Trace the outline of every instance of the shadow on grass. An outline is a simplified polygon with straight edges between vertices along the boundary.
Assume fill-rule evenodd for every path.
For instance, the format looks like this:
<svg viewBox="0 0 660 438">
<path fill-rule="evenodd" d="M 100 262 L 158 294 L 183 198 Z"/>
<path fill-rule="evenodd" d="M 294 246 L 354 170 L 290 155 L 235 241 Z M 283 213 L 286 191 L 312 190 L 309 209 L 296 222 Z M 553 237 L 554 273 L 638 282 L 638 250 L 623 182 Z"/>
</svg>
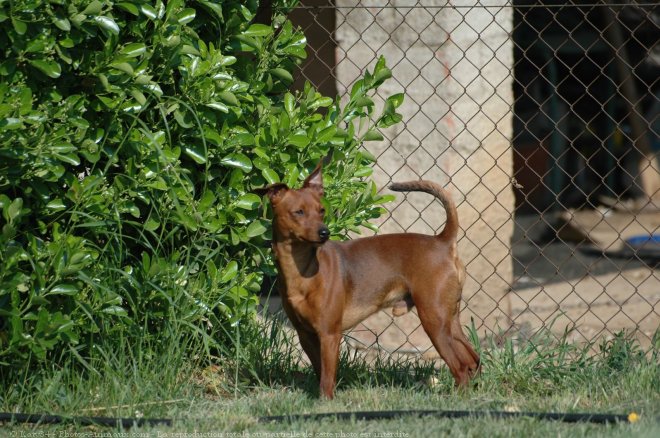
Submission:
<svg viewBox="0 0 660 438">
<path fill-rule="evenodd" d="M 240 388 L 248 388 L 257 386 L 286 387 L 301 390 L 314 399 L 319 396 L 318 379 L 300 346 L 295 331 L 287 325 L 286 316 L 279 315 L 258 321 L 253 327 L 245 327 L 241 336 L 243 341 L 235 353 L 236 358 L 231 367 L 225 367 L 229 373 L 228 379 Z M 438 364 L 434 361 L 422 361 L 415 357 L 374 355 L 369 354 L 349 348 L 343 342 L 341 351 L 337 379 L 337 390 L 366 386 L 375 387 L 421 388 L 425 386 L 435 376 L 450 388 L 453 381 L 450 374 L 443 368 L 438 369 Z"/>
</svg>

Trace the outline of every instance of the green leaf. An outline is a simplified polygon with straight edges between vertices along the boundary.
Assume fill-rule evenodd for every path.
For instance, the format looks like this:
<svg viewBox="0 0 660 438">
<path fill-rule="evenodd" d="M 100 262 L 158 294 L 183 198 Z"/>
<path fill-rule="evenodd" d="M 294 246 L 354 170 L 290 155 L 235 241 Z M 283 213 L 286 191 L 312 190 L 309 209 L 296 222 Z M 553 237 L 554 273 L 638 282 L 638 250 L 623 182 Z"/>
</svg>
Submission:
<svg viewBox="0 0 660 438">
<path fill-rule="evenodd" d="M 388 97 L 387 100 L 388 103 L 391 104 L 394 109 L 398 108 L 403 102 L 404 100 L 404 95 L 403 93 L 399 93 Z"/>
<path fill-rule="evenodd" d="M 367 166 L 364 166 L 357 169 L 354 174 L 356 177 L 360 177 L 360 178 L 369 176 L 373 173 L 373 169 L 372 168 Z"/>
<path fill-rule="evenodd" d="M 161 97 L 163 95 L 163 91 L 162 90 L 158 84 L 154 82 L 147 84 L 144 85 L 144 89 L 157 97 Z"/>
<path fill-rule="evenodd" d="M 229 113 L 229 108 L 225 104 L 218 102 L 211 102 L 204 105 L 206 106 L 213 109 L 221 112 L 226 114 Z"/>
<path fill-rule="evenodd" d="M 178 14 L 177 15 L 177 20 L 179 24 L 186 24 L 194 20 L 196 13 L 195 9 L 190 8 L 186 8 Z"/>
<path fill-rule="evenodd" d="M 15 198 L 8 207 L 7 212 L 9 219 L 10 222 L 12 222 L 20 215 L 23 205 L 23 199 L 21 198 Z"/>
<path fill-rule="evenodd" d="M 7 206 L 11 204 L 11 200 L 10 199 L 7 195 L 3 194 L 0 194 L 0 209 L 4 209 Z"/>
<path fill-rule="evenodd" d="M 264 24 L 252 24 L 249 28 L 242 33 L 243 35 L 252 37 L 256 36 L 258 37 L 262 37 L 270 35 L 273 31 L 272 27 Z"/>
<path fill-rule="evenodd" d="M 216 279 L 218 272 L 217 268 L 215 264 L 212 259 L 209 259 L 206 263 L 206 268 L 210 278 L 212 279 Z"/>
<path fill-rule="evenodd" d="M 71 22 L 75 25 L 75 26 L 80 27 L 87 18 L 87 16 L 83 14 L 76 14 L 74 15 L 69 17 Z"/>
<path fill-rule="evenodd" d="M 115 5 L 122 9 L 123 9 L 128 12 L 135 16 L 138 16 L 140 11 L 137 6 L 131 3 L 125 2 L 118 2 L 120 3 L 115 3 Z"/>
<path fill-rule="evenodd" d="M 365 90 L 364 81 L 364 79 L 360 79 L 356 81 L 351 89 L 350 98 L 354 100 L 355 99 L 359 96 L 364 94 Z"/>
<path fill-rule="evenodd" d="M 223 91 L 219 93 L 218 92 L 218 97 L 226 103 L 230 105 L 237 106 L 239 106 L 239 102 L 235 95 L 231 92 L 227 91 Z"/>
<path fill-rule="evenodd" d="M 42 40 L 34 40 L 30 41 L 25 49 L 25 52 L 29 53 L 42 52 L 45 50 L 46 46 L 45 42 Z"/>
<path fill-rule="evenodd" d="M 370 152 L 365 149 L 361 149 L 358 156 L 372 163 L 375 163 L 377 160 L 375 156 Z"/>
<path fill-rule="evenodd" d="M 269 168 L 266 168 L 262 170 L 262 175 L 266 181 L 270 184 L 273 184 L 281 181 L 278 174 L 273 169 Z"/>
<path fill-rule="evenodd" d="M 304 47 L 303 47 L 296 45 L 292 45 L 285 47 L 282 51 L 287 54 L 303 60 L 307 58 L 307 53 Z"/>
<path fill-rule="evenodd" d="M 239 133 L 230 138 L 227 144 L 229 145 L 246 146 L 250 146 L 255 144 L 255 139 L 253 135 L 249 133 Z"/>
<path fill-rule="evenodd" d="M 174 111 L 174 117 L 178 124 L 182 127 L 188 129 L 193 127 L 194 126 L 192 122 L 188 120 L 188 118 L 186 114 L 182 112 L 178 109 Z"/>
<path fill-rule="evenodd" d="M 63 283 L 55 286 L 48 291 L 47 295 L 57 294 L 62 295 L 66 295 L 70 296 L 78 294 L 79 288 L 74 284 Z"/>
<path fill-rule="evenodd" d="M 145 53 L 147 49 L 145 43 L 130 43 L 123 47 L 120 51 L 122 55 L 130 57 L 136 57 L 140 55 Z"/>
<path fill-rule="evenodd" d="M 183 149 L 184 153 L 190 157 L 198 164 L 205 164 L 207 161 L 204 151 L 202 147 L 186 146 Z"/>
<path fill-rule="evenodd" d="M 241 13 L 245 20 L 245 21 L 250 22 L 254 18 L 254 14 L 244 5 L 241 5 L 240 7 Z"/>
<path fill-rule="evenodd" d="M 132 76 L 134 74 L 134 70 L 132 66 L 129 63 L 125 62 L 115 62 L 110 64 L 110 67 L 128 74 Z"/>
<path fill-rule="evenodd" d="M 158 13 L 156 9 L 152 6 L 149 4 L 144 4 L 140 5 L 140 11 L 151 20 L 156 20 L 158 17 Z"/>
<path fill-rule="evenodd" d="M 53 156 L 59 160 L 66 163 L 70 164 L 74 166 L 78 166 L 80 164 L 80 160 L 78 156 L 77 155 L 72 153 L 66 154 L 53 153 Z"/>
<path fill-rule="evenodd" d="M 212 127 L 207 126 L 206 128 L 205 126 L 204 134 L 206 141 L 211 143 L 214 145 L 219 146 L 223 145 L 225 138 L 218 133 L 218 132 L 211 128 Z"/>
<path fill-rule="evenodd" d="M 311 110 L 314 110 L 320 107 L 324 107 L 322 108 L 328 107 L 333 104 L 334 100 L 332 98 L 326 97 L 322 97 L 318 99 L 316 99 L 307 107 Z"/>
<path fill-rule="evenodd" d="M 164 42 L 165 47 L 171 48 L 179 46 L 181 39 L 179 35 L 175 34 L 173 34 L 166 38 Z"/>
<path fill-rule="evenodd" d="M 130 91 L 131 96 L 141 105 L 139 106 L 144 106 L 147 102 L 147 100 L 143 93 L 136 89 L 132 88 Z"/>
<path fill-rule="evenodd" d="M 246 231 L 246 235 L 250 238 L 252 238 L 263 235 L 267 230 L 267 229 L 262 221 L 263 220 L 255 220 L 249 225 Z"/>
<path fill-rule="evenodd" d="M 370 106 L 374 106 L 374 103 L 372 99 L 367 96 L 359 96 L 355 101 L 355 105 L 358 107 Z"/>
<path fill-rule="evenodd" d="M 287 92 L 284 97 L 284 104 L 286 112 L 291 116 L 293 114 L 295 107 L 295 99 L 291 93 Z"/>
<path fill-rule="evenodd" d="M 374 78 L 374 85 L 378 85 L 385 81 L 387 79 L 388 79 L 392 77 L 392 71 L 385 67 L 379 71 L 375 73 Z"/>
<path fill-rule="evenodd" d="M 333 125 L 322 130 L 317 134 L 316 141 L 319 143 L 325 143 L 331 140 L 334 136 L 337 131 L 337 127 Z"/>
<path fill-rule="evenodd" d="M 233 56 L 223 56 L 218 63 L 219 66 L 227 66 L 235 64 L 237 62 L 237 58 Z"/>
<path fill-rule="evenodd" d="M 120 316 L 127 316 L 128 314 L 126 310 L 122 307 L 120 306 L 109 306 L 104 308 L 100 311 L 102 312 L 113 315 Z"/>
<path fill-rule="evenodd" d="M 91 254 L 84 252 L 77 252 L 72 256 L 68 265 L 62 272 L 65 275 L 70 275 L 76 273 L 88 265 L 94 260 Z"/>
<path fill-rule="evenodd" d="M 73 63 L 73 59 L 68 55 L 68 51 L 61 49 L 63 48 L 59 45 L 55 45 L 55 50 L 60 59 L 64 61 L 66 63 L 70 65 Z"/>
<path fill-rule="evenodd" d="M 200 1 L 201 5 L 202 4 L 210 10 L 216 15 L 216 18 L 218 18 L 224 21 L 223 11 L 222 7 L 218 4 L 208 1 Z"/>
<path fill-rule="evenodd" d="M 16 64 L 14 60 L 10 59 L 0 62 L 0 76 L 7 76 L 11 75 L 15 72 L 16 68 Z"/>
<path fill-rule="evenodd" d="M 139 218 L 141 214 L 140 210 L 134 202 L 129 200 L 129 201 L 124 202 L 123 206 L 121 206 L 124 212 L 127 212 L 136 218 Z"/>
<path fill-rule="evenodd" d="M 247 210 L 253 210 L 258 207 L 261 203 L 261 198 L 257 195 L 252 193 L 248 193 L 241 196 L 235 203 L 236 207 Z"/>
<path fill-rule="evenodd" d="M 101 27 L 101 28 L 111 33 L 111 34 L 118 35 L 120 31 L 119 27 L 116 23 L 111 17 L 103 16 L 97 16 L 92 19 Z"/>
<path fill-rule="evenodd" d="M 156 180 L 148 183 L 147 186 L 148 187 L 158 190 L 165 191 L 169 189 L 169 187 L 165 180 L 160 177 L 159 176 Z"/>
<path fill-rule="evenodd" d="M 377 126 L 382 128 L 386 128 L 393 125 L 398 123 L 402 120 L 402 116 L 398 113 L 394 113 L 394 114 L 384 116 L 378 121 Z"/>
<path fill-rule="evenodd" d="M 294 186 L 298 181 L 300 174 L 300 170 L 297 165 L 293 164 L 289 164 L 286 169 L 286 172 L 284 172 L 285 178 L 286 178 L 285 183 L 290 187 Z"/>
<path fill-rule="evenodd" d="M 59 142 L 52 145 L 51 144 L 50 150 L 57 153 L 64 154 L 76 151 L 77 149 L 73 144 L 66 142 Z"/>
<path fill-rule="evenodd" d="M 250 159 L 245 155 L 241 153 L 233 153 L 224 157 L 220 162 L 223 165 L 243 170 L 243 171 L 248 172 L 252 170 L 252 163 Z"/>
<path fill-rule="evenodd" d="M 101 13 L 102 11 L 103 4 L 98 0 L 92 0 L 88 5 L 81 13 L 87 15 L 97 15 Z"/>
<path fill-rule="evenodd" d="M 54 211 L 58 211 L 62 210 L 66 208 L 66 206 L 63 201 L 59 198 L 56 198 L 48 203 L 46 206 L 49 209 Z"/>
<path fill-rule="evenodd" d="M 15 118 L 11 117 L 9 118 L 1 119 L 0 122 L 0 131 L 3 130 L 10 130 L 19 129 L 23 127 L 24 126 L 22 122 L 19 118 Z"/>
<path fill-rule="evenodd" d="M 149 216 L 149 217 L 145 223 L 144 226 L 148 231 L 154 231 L 158 229 L 160 225 L 160 222 L 151 216 Z"/>
<path fill-rule="evenodd" d="M 71 48 L 75 47 L 75 43 L 72 39 L 67 37 L 59 41 L 58 42 L 59 46 L 63 47 L 64 48 Z"/>
<path fill-rule="evenodd" d="M 98 96 L 99 101 L 103 103 L 107 108 L 112 109 L 116 107 L 118 103 L 117 101 L 105 96 Z"/>
<path fill-rule="evenodd" d="M 364 135 L 363 140 L 366 141 L 380 141 L 384 140 L 384 137 L 377 130 L 373 129 L 371 130 L 370 130 Z"/>
<path fill-rule="evenodd" d="M 61 74 L 61 68 L 59 64 L 54 61 L 38 60 L 30 60 L 29 63 L 34 67 L 41 71 L 41 72 L 54 79 L 59 78 Z"/>
<path fill-rule="evenodd" d="M 13 27 L 17 34 L 22 35 L 24 35 L 27 30 L 27 26 L 26 23 L 12 17 L 11 21 Z"/>
<path fill-rule="evenodd" d="M 268 71 L 274 76 L 285 82 L 289 83 L 293 83 L 293 78 L 290 72 L 282 68 L 275 68 Z"/>
<path fill-rule="evenodd" d="M 198 205 L 200 210 L 204 211 L 210 208 L 216 203 L 216 199 L 212 191 L 210 190 L 206 190 L 208 191 L 205 191 L 200 200 Z"/>
<path fill-rule="evenodd" d="M 243 35 L 236 35 L 233 39 L 239 43 L 239 50 L 244 51 L 250 52 L 254 50 L 254 49 L 259 50 L 261 46 L 260 42 L 251 37 Z"/>
<path fill-rule="evenodd" d="M 380 204 L 392 202 L 396 200 L 396 196 L 394 195 L 389 194 L 387 195 L 382 195 L 378 197 L 378 198 L 374 200 L 375 204 Z"/>
<path fill-rule="evenodd" d="M 221 277 L 220 279 L 220 283 L 227 283 L 237 276 L 238 270 L 238 263 L 232 259 L 222 271 Z"/>
<path fill-rule="evenodd" d="M 310 140 L 307 135 L 297 134 L 291 134 L 287 139 L 288 144 L 294 145 L 295 146 L 299 148 L 303 148 L 307 146 L 310 142 Z"/>
</svg>

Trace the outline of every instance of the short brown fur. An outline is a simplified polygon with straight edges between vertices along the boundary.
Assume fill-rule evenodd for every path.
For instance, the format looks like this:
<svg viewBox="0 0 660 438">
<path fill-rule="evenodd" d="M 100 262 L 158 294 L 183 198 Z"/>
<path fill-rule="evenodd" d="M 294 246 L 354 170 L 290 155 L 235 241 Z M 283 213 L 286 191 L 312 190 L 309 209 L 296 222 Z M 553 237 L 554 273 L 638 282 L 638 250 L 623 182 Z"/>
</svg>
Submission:
<svg viewBox="0 0 660 438">
<path fill-rule="evenodd" d="M 440 355 L 448 365 L 457 385 L 464 387 L 479 368 L 480 359 L 463 332 L 459 320 L 460 300 L 465 277 L 464 267 L 457 254 L 456 240 L 458 229 L 458 217 L 453 200 L 443 188 L 429 181 L 417 181 L 391 184 L 390 189 L 397 191 L 420 191 L 432 194 L 442 202 L 447 212 L 447 222 L 442 232 L 436 236 L 411 233 L 387 234 L 343 242 L 329 241 L 329 231 L 323 221 L 324 213 L 320 200 L 324 193 L 320 162 L 299 190 L 293 190 L 282 184 L 274 184 L 257 191 L 268 195 L 273 207 L 273 248 L 278 269 L 278 282 L 284 309 L 297 332 L 302 346 L 320 380 L 320 393 L 329 399 L 333 398 L 342 332 L 353 327 L 370 315 L 382 309 L 391 307 L 394 315 L 399 316 L 416 306 L 424 329 Z"/>
</svg>

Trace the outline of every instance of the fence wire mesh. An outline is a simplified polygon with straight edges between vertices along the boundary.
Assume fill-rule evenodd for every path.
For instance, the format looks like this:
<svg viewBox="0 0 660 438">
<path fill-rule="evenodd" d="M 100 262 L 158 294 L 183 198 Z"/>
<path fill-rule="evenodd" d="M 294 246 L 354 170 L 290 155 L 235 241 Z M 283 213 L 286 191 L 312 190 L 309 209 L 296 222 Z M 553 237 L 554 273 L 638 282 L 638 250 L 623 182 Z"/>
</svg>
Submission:
<svg viewBox="0 0 660 438">
<path fill-rule="evenodd" d="M 380 188 L 392 181 L 426 178 L 450 187 L 459 206 L 462 231 L 458 246 L 469 277 L 464 292 L 463 324 L 473 323 L 480 334 L 528 336 L 545 326 L 559 334 L 568 329 L 573 339 L 590 341 L 623 330 L 632 330 L 641 341 L 650 342 L 660 323 L 660 175 L 657 158 L 660 147 L 660 9 L 655 2 L 546 2 L 366 0 L 303 0 L 290 17 L 308 35 L 308 58 L 301 68 L 296 82 L 312 81 L 324 94 L 345 97 L 353 83 L 383 55 L 394 76 L 379 92 L 380 101 L 397 91 L 405 93 L 402 124 L 383 132 L 386 141 L 365 145 L 377 158 L 375 179 Z M 398 318 L 381 311 L 347 334 L 348 345 L 358 348 L 373 348 L 391 352 L 435 355 L 414 313 Z M 394 205 L 381 225 L 382 232 L 399 231 L 437 232 L 443 225 L 442 206 L 422 195 L 409 195 Z"/>
</svg>

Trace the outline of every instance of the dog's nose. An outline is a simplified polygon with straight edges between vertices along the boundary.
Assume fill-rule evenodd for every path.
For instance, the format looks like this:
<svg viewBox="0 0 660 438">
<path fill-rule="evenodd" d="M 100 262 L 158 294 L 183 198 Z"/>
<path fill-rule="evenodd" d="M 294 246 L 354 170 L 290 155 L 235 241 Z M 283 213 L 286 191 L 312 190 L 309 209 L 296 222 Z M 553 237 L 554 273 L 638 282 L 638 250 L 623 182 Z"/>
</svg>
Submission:
<svg viewBox="0 0 660 438">
<path fill-rule="evenodd" d="M 318 230 L 318 234 L 320 238 L 323 242 L 327 241 L 330 235 L 330 232 L 328 228 L 324 226 Z"/>
</svg>

